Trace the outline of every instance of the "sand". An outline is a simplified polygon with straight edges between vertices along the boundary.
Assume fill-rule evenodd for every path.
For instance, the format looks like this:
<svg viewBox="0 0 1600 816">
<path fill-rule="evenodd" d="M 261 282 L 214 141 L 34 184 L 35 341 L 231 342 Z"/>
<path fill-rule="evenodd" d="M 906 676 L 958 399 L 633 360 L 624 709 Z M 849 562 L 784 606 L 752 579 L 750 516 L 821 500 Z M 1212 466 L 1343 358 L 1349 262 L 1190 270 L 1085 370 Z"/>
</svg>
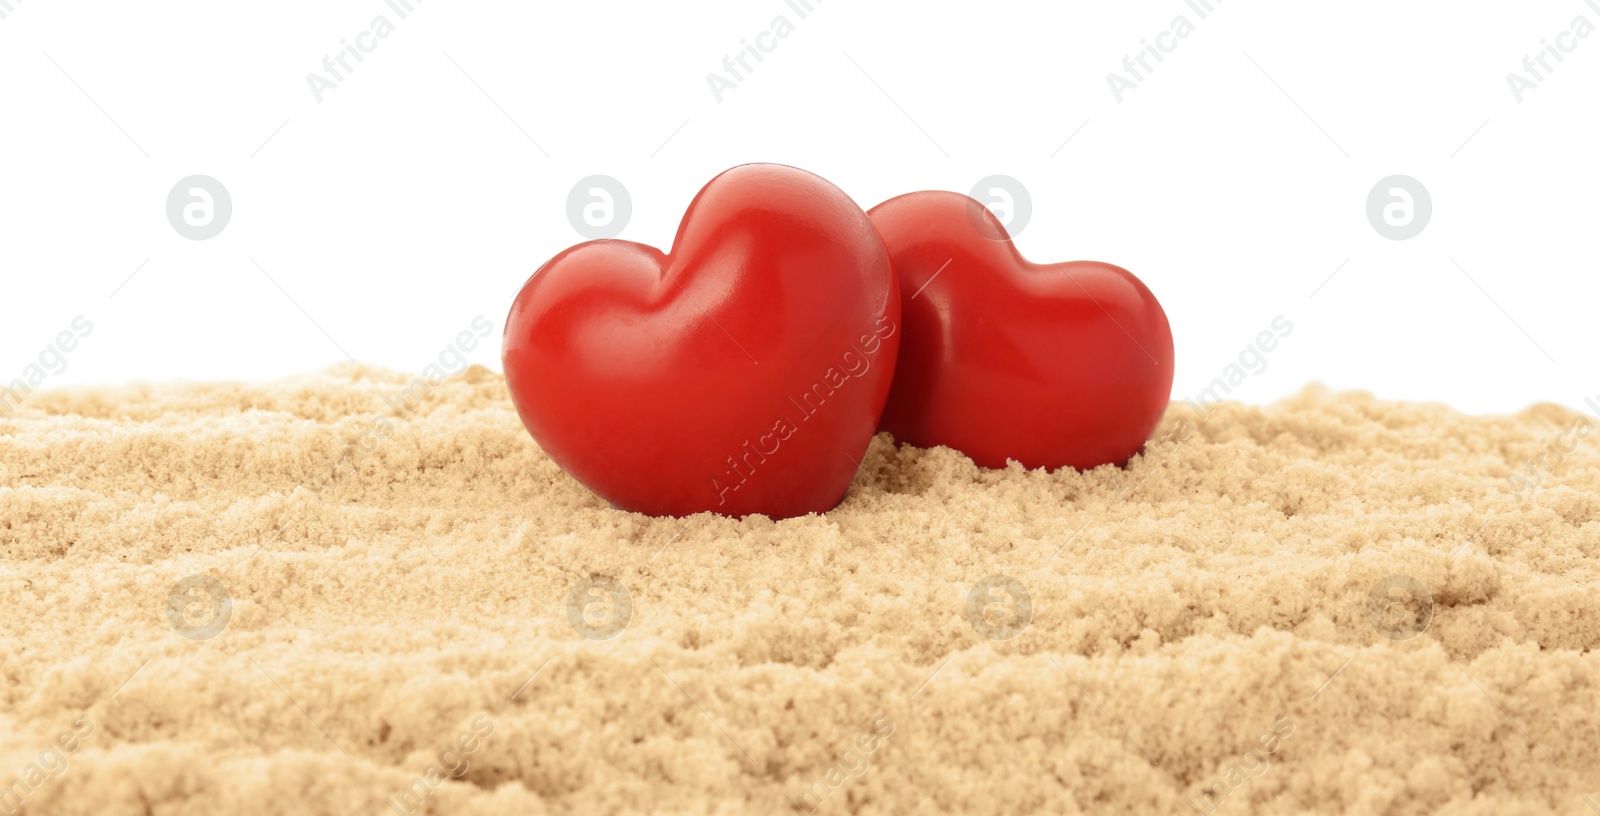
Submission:
<svg viewBox="0 0 1600 816">
<path fill-rule="evenodd" d="M 709 813 L 1594 813 L 1600 802 L 1600 441 L 1579 414 L 1546 404 L 1503 418 L 1313 389 L 1271 406 L 1173 404 L 1146 454 L 1127 467 L 1060 473 L 979 470 L 958 453 L 873 443 L 848 499 L 834 512 L 776 523 L 761 517 L 654 519 L 613 510 L 552 466 L 520 427 L 499 376 L 477 367 L 430 390 L 391 372 L 347 366 L 267 385 L 198 384 L 37 393 L 0 428 L 0 814 Z"/>
</svg>

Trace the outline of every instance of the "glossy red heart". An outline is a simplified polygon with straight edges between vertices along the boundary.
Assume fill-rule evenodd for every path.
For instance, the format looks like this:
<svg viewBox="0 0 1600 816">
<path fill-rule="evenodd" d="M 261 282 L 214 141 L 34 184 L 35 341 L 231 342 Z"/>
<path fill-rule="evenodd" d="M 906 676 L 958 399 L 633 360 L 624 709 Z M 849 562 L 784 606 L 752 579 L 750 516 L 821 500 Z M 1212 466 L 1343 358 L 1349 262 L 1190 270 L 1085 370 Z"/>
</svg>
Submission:
<svg viewBox="0 0 1600 816">
<path fill-rule="evenodd" d="M 888 247 L 900 284 L 904 329 L 893 389 L 880 426 L 900 441 L 922 447 L 945 445 L 964 453 L 981 466 L 999 468 L 1014 459 L 1029 468 L 1089 468 L 1108 463 L 1121 464 L 1140 451 L 1168 405 L 1174 370 L 1172 337 L 1166 315 L 1149 289 L 1128 271 L 1109 264 L 1087 261 L 1035 265 L 1022 257 L 997 219 L 979 203 L 955 192 L 927 191 L 895 197 L 868 212 Z"/>
<path fill-rule="evenodd" d="M 606 240 L 578 244 L 553 257 L 528 280 L 515 300 L 506 324 L 503 358 L 508 386 L 522 420 L 540 446 L 566 472 L 618 508 L 656 515 L 685 515 L 706 510 L 736 517 L 759 512 L 775 519 L 828 510 L 842 500 L 876 428 L 888 392 L 900 340 L 898 291 L 885 248 L 864 212 L 846 194 L 816 175 L 780 165 L 745 165 L 726 171 L 702 188 L 681 221 L 670 255 L 632 241 Z"/>
</svg>

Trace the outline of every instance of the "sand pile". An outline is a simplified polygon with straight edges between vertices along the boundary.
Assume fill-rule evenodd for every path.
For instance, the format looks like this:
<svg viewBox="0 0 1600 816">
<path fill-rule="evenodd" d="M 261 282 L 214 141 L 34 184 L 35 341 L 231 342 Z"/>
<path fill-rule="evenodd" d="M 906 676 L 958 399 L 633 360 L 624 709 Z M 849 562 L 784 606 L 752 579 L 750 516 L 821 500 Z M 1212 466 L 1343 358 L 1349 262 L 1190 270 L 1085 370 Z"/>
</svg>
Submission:
<svg viewBox="0 0 1600 816">
<path fill-rule="evenodd" d="M 386 372 L 349 367 L 270 385 L 193 385 L 38 394 L 0 424 L 0 814 L 431 813 L 1237 813 L 1590 813 L 1600 794 L 1600 429 L 1553 405 L 1495 419 L 1314 389 L 1271 407 L 1173 405 L 1146 454 L 1129 466 L 1076 474 L 978 470 L 957 453 L 874 443 L 846 503 L 824 517 L 660 520 L 614 511 L 555 469 L 520 428 L 499 376 L 476 368 L 433 389 Z"/>
</svg>

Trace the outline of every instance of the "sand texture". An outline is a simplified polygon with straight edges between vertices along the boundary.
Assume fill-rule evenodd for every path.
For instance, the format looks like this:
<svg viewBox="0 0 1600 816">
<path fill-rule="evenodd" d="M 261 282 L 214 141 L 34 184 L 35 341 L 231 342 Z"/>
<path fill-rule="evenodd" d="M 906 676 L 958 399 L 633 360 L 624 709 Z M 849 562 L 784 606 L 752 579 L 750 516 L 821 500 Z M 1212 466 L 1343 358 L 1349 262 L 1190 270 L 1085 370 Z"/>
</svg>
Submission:
<svg viewBox="0 0 1600 816">
<path fill-rule="evenodd" d="M 517 421 L 500 376 L 476 367 L 432 389 L 386 371 L 346 367 L 266 385 L 199 384 L 38 393 L 0 425 L 0 814 L 176 814 L 1067 813 L 1587 814 L 1600 807 L 1600 433 L 1574 412 L 1544 404 L 1504 418 L 1314 389 L 1272 406 L 1173 404 L 1145 455 L 1125 467 L 1061 473 L 979 470 L 958 453 L 873 442 L 846 502 L 823 517 L 653 519 L 611 509 L 545 459 Z"/>
</svg>

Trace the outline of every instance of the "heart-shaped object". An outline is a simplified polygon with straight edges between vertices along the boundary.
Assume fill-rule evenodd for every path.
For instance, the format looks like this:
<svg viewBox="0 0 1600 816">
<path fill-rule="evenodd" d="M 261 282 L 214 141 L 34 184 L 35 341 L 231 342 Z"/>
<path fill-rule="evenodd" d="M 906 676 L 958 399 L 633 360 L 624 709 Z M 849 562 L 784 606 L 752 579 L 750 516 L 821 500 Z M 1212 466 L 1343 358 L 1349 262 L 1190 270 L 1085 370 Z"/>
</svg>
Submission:
<svg viewBox="0 0 1600 816">
<path fill-rule="evenodd" d="M 999 221 L 977 201 L 953 192 L 927 191 L 898 196 L 868 211 L 884 240 L 901 285 L 903 334 L 893 387 L 879 427 L 903 442 L 922 447 L 944 445 L 965 453 L 979 466 L 999 468 L 1014 459 L 1029 468 L 1089 468 L 1108 463 L 1122 464 L 1140 451 L 1167 407 L 1174 372 L 1173 343 L 1166 315 L 1149 289 L 1127 270 L 1091 260 L 1037 265 L 1022 258 Z"/>
<path fill-rule="evenodd" d="M 513 401 L 530 434 L 561 468 L 615 507 L 649 514 L 682 516 L 705 510 L 736 517 L 759 512 L 775 519 L 828 510 L 842 500 L 873 436 L 889 389 L 900 340 L 898 290 L 885 248 L 865 213 L 843 192 L 818 176 L 778 164 L 738 166 L 717 176 L 698 193 L 682 219 L 669 256 L 643 244 L 617 240 L 585 242 L 563 251 L 534 272 L 515 300 L 505 327 L 503 362 Z"/>
</svg>

